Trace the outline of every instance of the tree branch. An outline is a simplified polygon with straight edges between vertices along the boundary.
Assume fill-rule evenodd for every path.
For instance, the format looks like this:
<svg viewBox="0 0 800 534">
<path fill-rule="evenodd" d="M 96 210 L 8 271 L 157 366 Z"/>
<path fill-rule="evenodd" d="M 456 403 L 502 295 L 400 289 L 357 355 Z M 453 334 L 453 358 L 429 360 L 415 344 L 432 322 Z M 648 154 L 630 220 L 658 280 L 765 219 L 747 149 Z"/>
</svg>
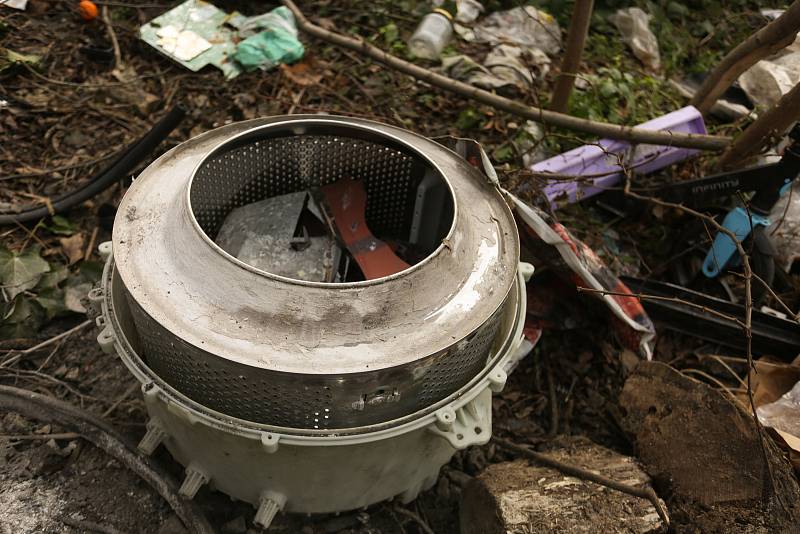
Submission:
<svg viewBox="0 0 800 534">
<path fill-rule="evenodd" d="M 580 64 L 590 23 L 594 0 L 576 0 L 572 13 L 568 34 L 565 53 L 560 68 L 560 73 L 556 80 L 550 105 L 550 109 L 555 112 L 564 113 L 567 109 L 569 98 Z"/>
<path fill-rule="evenodd" d="M 642 143 L 708 150 L 722 150 L 731 142 L 729 137 L 652 130 L 602 123 L 525 105 L 431 71 L 403 60 L 359 39 L 332 32 L 311 23 L 291 0 L 282 0 L 283 4 L 293 12 L 299 29 L 313 37 L 338 46 L 359 52 L 393 69 L 430 84 L 526 119 L 557 127 L 584 132 L 607 138 L 618 139 L 636 143 Z"/>
<path fill-rule="evenodd" d="M 734 141 L 725 151 L 718 162 L 720 168 L 730 168 L 742 161 L 757 154 L 770 142 L 780 137 L 791 127 L 793 123 L 800 119 L 800 84 L 797 84 L 772 107 L 767 112 L 763 113 L 748 127 Z"/>
<path fill-rule="evenodd" d="M 214 533 L 213 529 L 197 506 L 191 501 L 185 499 L 178 494 L 177 486 L 170 476 L 158 469 L 152 461 L 139 455 L 106 423 L 97 417 L 66 402 L 30 391 L 13 387 L 0 385 L 0 412 L 4 413 L 10 411 L 18 413 L 24 416 L 42 421 L 55 423 L 79 434 L 136 473 L 165 499 L 188 529 L 194 533 Z"/>
<path fill-rule="evenodd" d="M 725 56 L 705 80 L 690 102 L 704 114 L 708 112 L 713 105 L 740 75 L 760 60 L 773 54 L 791 44 L 795 39 L 800 27 L 800 0 L 795 0 L 789 8 L 779 17 L 762 28 L 737 46 Z"/>
</svg>

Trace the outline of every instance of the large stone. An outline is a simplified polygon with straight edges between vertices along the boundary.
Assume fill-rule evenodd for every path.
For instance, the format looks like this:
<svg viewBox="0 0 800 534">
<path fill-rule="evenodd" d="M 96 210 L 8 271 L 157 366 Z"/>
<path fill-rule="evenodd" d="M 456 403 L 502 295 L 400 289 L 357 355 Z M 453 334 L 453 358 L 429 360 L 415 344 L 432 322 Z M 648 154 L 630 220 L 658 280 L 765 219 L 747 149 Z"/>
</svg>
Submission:
<svg viewBox="0 0 800 534">
<path fill-rule="evenodd" d="M 594 483 L 567 476 L 552 468 L 529 464 L 525 459 L 491 465 L 479 476 L 466 485 L 462 494 L 460 516 L 462 534 L 502 534 L 509 533 L 558 532 L 646 533 L 662 531 L 662 524 L 656 510 L 649 501 L 631 496 Z M 563 448 L 548 452 L 550 456 L 563 462 L 599 473 L 614 480 L 636 486 L 649 483 L 649 478 L 634 459 L 620 454 L 593 443 L 585 438 L 572 438 L 563 442 Z"/>
<path fill-rule="evenodd" d="M 634 437 L 637 455 L 653 479 L 660 495 L 668 495 L 673 522 L 679 530 L 683 527 L 698 531 L 783 532 L 800 528 L 800 491 L 791 466 L 775 443 L 764 433 L 763 441 L 751 414 L 720 391 L 689 377 L 662 363 L 642 361 L 629 377 L 620 396 L 620 404 L 625 414 L 622 421 L 625 430 Z"/>
</svg>

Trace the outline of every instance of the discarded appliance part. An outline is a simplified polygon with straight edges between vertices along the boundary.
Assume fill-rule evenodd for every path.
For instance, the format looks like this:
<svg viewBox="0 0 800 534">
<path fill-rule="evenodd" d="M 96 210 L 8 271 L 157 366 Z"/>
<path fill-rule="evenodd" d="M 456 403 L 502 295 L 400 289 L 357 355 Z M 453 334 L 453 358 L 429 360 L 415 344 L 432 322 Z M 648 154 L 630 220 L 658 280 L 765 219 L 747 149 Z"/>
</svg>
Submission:
<svg viewBox="0 0 800 534">
<path fill-rule="evenodd" d="M 367 196 L 362 182 L 345 178 L 324 186 L 320 190 L 325 200 L 325 204 L 330 213 L 330 218 L 335 226 L 337 235 L 342 241 L 360 267 L 366 280 L 370 280 L 392 275 L 406 269 L 410 266 L 397 256 L 388 245 L 374 236 L 369 229 L 365 220 Z"/>
<path fill-rule="evenodd" d="M 124 151 L 114 162 L 111 166 L 102 171 L 81 188 L 59 197 L 52 201 L 51 205 L 28 209 L 17 212 L 0 212 L 0 225 L 30 222 L 36 220 L 66 211 L 103 191 L 118 181 L 126 178 L 177 126 L 185 116 L 186 111 L 182 106 L 178 105 L 169 110 L 163 118 L 153 126 L 151 130 Z"/>
<path fill-rule="evenodd" d="M 257 517 L 266 523 L 278 509 L 306 513 L 347 511 L 397 496 L 407 502 L 435 481 L 439 469 L 458 448 L 488 441 L 491 434 L 491 392 L 501 389 L 518 353 L 524 318 L 524 284 L 519 271 L 519 242 L 511 212 L 494 185 L 465 161 L 439 144 L 404 130 L 364 120 L 326 116 L 290 116 L 232 124 L 183 143 L 148 167 L 132 185 L 120 206 L 113 233 L 113 254 L 108 261 L 102 290 L 92 295 L 103 304 L 99 341 L 106 351 L 116 350 L 143 385 L 146 406 L 156 429 L 143 443 L 147 451 L 158 438 L 187 469 L 187 495 L 203 481 L 232 496 L 261 507 Z M 367 197 L 365 219 L 371 231 L 385 240 L 409 241 L 418 185 L 431 172 L 446 185 L 449 221 L 423 230 L 435 232 L 435 247 L 403 271 L 377 279 L 347 283 L 308 282 L 259 269 L 230 255 L 213 241 L 227 216 L 236 208 L 271 197 L 318 189 L 346 178 L 362 181 Z"/>
<path fill-rule="evenodd" d="M 521 231 L 522 246 L 526 256 L 541 260 L 571 284 L 595 289 L 591 294 L 605 305 L 617 320 L 611 321 L 612 329 L 625 346 L 635 351 L 650 361 L 655 341 L 655 329 L 640 302 L 632 295 L 626 296 L 621 294 L 631 292 L 588 246 L 572 236 L 569 231 L 557 222 L 546 212 L 521 200 L 510 192 L 501 188 L 497 174 L 489 158 L 479 143 L 475 140 L 445 136 L 437 138 L 439 142 L 448 147 L 482 172 L 504 195 L 513 209 L 518 226 Z M 540 325 L 531 322 L 526 328 L 526 336 L 531 341 L 538 340 Z M 528 271 L 525 276 L 532 276 L 533 271 Z"/>
<path fill-rule="evenodd" d="M 231 255 L 253 267 L 279 275 L 301 280 L 322 282 L 333 281 L 331 277 L 340 256 L 337 245 L 330 235 L 310 235 L 308 225 L 302 220 L 315 216 L 304 217 L 309 196 L 308 192 L 298 192 L 264 199 L 232 210 L 223 223 L 214 242 Z M 316 219 L 314 227 L 321 228 L 325 225 L 322 221 Z"/>
<path fill-rule="evenodd" d="M 555 180 L 545 186 L 544 193 L 555 209 L 559 201 L 576 202 L 600 193 L 616 185 L 622 176 L 620 161 L 634 172 L 640 174 L 650 173 L 687 158 L 699 152 L 695 150 L 664 146 L 644 145 L 632 145 L 627 142 L 603 139 L 596 144 L 588 145 L 569 151 L 533 165 L 530 170 L 537 172 L 596 177 L 586 182 Z M 696 108 L 688 106 L 639 125 L 637 128 L 697 134 L 706 134 L 706 129 L 702 116 Z"/>
<path fill-rule="evenodd" d="M 662 300 L 642 299 L 642 303 L 649 314 L 669 329 L 710 341 L 742 351 L 746 351 L 746 339 L 741 326 L 734 321 L 709 312 L 705 312 L 702 308 L 741 319 L 745 313 L 744 306 L 668 283 L 622 276 L 621 279 L 634 293 L 669 298 L 676 300 Z M 800 325 L 795 321 L 784 319 L 753 309 L 752 314 L 752 351 L 754 355 L 773 355 L 790 362 L 797 357 L 800 345 Z"/>
</svg>

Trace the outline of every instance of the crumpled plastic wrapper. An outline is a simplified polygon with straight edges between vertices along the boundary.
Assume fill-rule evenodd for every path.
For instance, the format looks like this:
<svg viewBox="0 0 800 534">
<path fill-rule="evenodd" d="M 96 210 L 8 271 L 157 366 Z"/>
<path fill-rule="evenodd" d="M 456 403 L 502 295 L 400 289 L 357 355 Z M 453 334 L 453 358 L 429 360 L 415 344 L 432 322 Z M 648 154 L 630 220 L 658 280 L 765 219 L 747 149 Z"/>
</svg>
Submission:
<svg viewBox="0 0 800 534">
<path fill-rule="evenodd" d="M 768 109 L 777 103 L 783 95 L 789 92 L 800 80 L 800 52 L 793 52 L 773 59 L 761 60 L 739 76 L 738 82 L 756 108 Z"/>
<path fill-rule="evenodd" d="M 474 40 L 478 42 L 485 42 L 493 45 L 502 44 L 516 45 L 527 51 L 540 50 L 549 55 L 557 53 L 561 48 L 561 30 L 556 20 L 551 15 L 532 6 L 514 8 L 510 10 L 491 13 L 473 28 Z"/>
<path fill-rule="evenodd" d="M 795 436 L 800 436 L 800 382 L 797 382 L 791 390 L 787 392 L 777 400 L 771 403 L 765 404 L 757 408 L 757 414 L 759 419 L 763 425 L 777 429 Z"/>
<path fill-rule="evenodd" d="M 623 41 L 631 48 L 635 56 L 646 66 L 654 71 L 660 70 L 660 53 L 658 41 L 648 26 L 651 16 L 638 7 L 621 9 L 609 17 L 610 22 L 614 24 L 622 36 Z"/>
<path fill-rule="evenodd" d="M 455 19 L 458 22 L 468 24 L 474 22 L 484 10 L 483 4 L 476 0 L 456 0 L 457 12 Z"/>
<path fill-rule="evenodd" d="M 497 45 L 487 56 L 482 66 L 466 55 L 449 56 L 442 59 L 442 69 L 448 76 L 482 88 L 491 90 L 511 86 L 523 88 L 533 85 L 534 75 L 531 69 L 522 60 L 523 51 L 519 47 L 508 45 Z M 549 70 L 550 60 L 542 51 L 535 49 L 535 53 L 529 54 L 529 63 L 533 63 L 537 76 L 544 77 Z"/>
<path fill-rule="evenodd" d="M 770 214 L 772 225 L 768 228 L 768 232 L 777 249 L 778 255 L 776 259 L 778 266 L 786 272 L 790 272 L 796 263 L 800 262 L 800 183 L 795 183 L 792 187 L 775 205 Z"/>
</svg>

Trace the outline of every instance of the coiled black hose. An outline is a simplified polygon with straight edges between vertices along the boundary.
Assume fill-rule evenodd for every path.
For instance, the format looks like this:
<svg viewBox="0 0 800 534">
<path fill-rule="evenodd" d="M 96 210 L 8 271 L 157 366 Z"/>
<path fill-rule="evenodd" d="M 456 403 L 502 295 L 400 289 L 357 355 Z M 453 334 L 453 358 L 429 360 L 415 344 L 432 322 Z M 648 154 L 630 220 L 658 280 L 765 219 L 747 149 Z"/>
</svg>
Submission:
<svg viewBox="0 0 800 534">
<path fill-rule="evenodd" d="M 52 213 L 44 206 L 22 210 L 17 212 L 0 212 L 0 225 L 30 222 L 53 214 L 62 213 L 100 193 L 118 181 L 123 179 L 130 173 L 173 131 L 185 116 L 186 112 L 184 106 L 178 105 L 169 110 L 167 114 L 152 127 L 150 131 L 133 144 L 106 169 L 98 174 L 87 184 L 78 189 L 63 195 L 52 201 Z"/>
</svg>

